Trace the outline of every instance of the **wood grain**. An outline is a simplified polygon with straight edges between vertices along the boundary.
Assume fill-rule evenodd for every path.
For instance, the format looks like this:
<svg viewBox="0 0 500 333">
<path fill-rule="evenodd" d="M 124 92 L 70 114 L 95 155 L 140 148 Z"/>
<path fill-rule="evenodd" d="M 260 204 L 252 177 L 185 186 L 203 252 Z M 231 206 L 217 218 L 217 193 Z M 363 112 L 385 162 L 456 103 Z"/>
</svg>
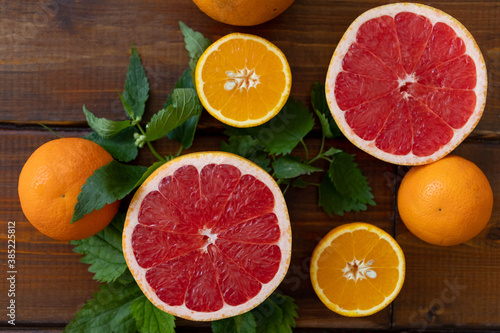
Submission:
<svg viewBox="0 0 500 333">
<path fill-rule="evenodd" d="M 270 22 L 254 27 L 234 27 L 215 22 L 198 10 L 192 1 L 156 0 L 27 0 L 2 2 L 0 16 L 0 226 L 1 243 L 0 309 L 7 307 L 5 271 L 7 221 L 16 221 L 18 275 L 16 296 L 17 308 L 16 324 L 30 331 L 59 332 L 98 288 L 87 265 L 79 262 L 81 256 L 73 252 L 71 245 L 51 240 L 37 232 L 23 217 L 17 195 L 17 180 L 23 164 L 36 147 L 56 137 L 36 124 L 47 123 L 64 136 L 81 136 L 89 132 L 82 110 L 83 105 L 99 116 L 114 119 L 125 119 L 117 92 L 123 90 L 132 42 L 136 45 L 151 84 L 151 95 L 146 107 L 145 121 L 160 108 L 180 75 L 188 66 L 188 57 L 178 23 L 182 21 L 212 40 L 236 31 L 259 35 L 276 44 L 287 55 L 293 75 L 292 96 L 310 106 L 310 88 L 314 82 L 323 82 L 335 47 L 352 21 L 365 10 L 394 1 L 374 1 L 297 0 L 285 13 Z M 299 306 L 298 331 L 308 332 L 335 329 L 385 330 L 451 329 L 456 330 L 500 330 L 500 291 L 498 284 L 500 273 L 500 210 L 496 204 L 489 226 L 482 234 L 467 244 L 449 248 L 430 246 L 413 237 L 399 219 L 396 207 L 397 186 L 408 168 L 391 165 L 365 154 L 344 139 L 326 141 L 330 145 L 354 154 L 373 191 L 377 205 L 363 212 L 330 217 L 317 206 L 318 194 L 314 186 L 303 190 L 291 189 L 285 194 L 292 222 L 293 254 L 290 269 L 279 290 L 295 298 Z M 309 280 L 309 260 L 315 245 L 333 227 L 353 221 L 368 221 L 393 234 L 404 249 L 408 265 L 405 286 L 393 304 L 377 314 L 366 318 L 345 318 L 331 312 L 316 298 Z M 496 1 L 427 1 L 424 3 L 445 11 L 463 23 L 476 39 L 485 59 L 489 80 L 487 102 L 483 117 L 469 138 L 454 152 L 478 164 L 490 180 L 496 201 L 500 196 L 500 27 L 500 3 Z M 218 150 L 224 137 L 220 123 L 205 113 L 200 122 L 199 135 L 190 151 Z M 178 319 L 179 332 L 209 331 L 209 326 Z M 161 154 L 177 152 L 178 144 L 162 139 L 154 145 Z M 134 163 L 148 166 L 156 160 L 144 149 Z M 320 141 L 316 131 L 307 140 L 312 154 L 319 149 Z M 0 328 L 9 327 L 1 310 Z M 319 175 L 312 175 L 310 181 L 319 181 Z M 302 156 L 306 153 L 298 147 L 296 153 Z"/>
<path fill-rule="evenodd" d="M 293 75 L 292 96 L 307 103 L 311 85 L 315 82 L 323 82 L 335 46 L 352 21 L 364 11 L 387 2 L 381 1 L 360 1 L 353 5 L 343 1 L 319 0 L 298 1 L 275 20 L 255 27 L 235 27 L 215 22 L 201 13 L 191 1 L 95 1 L 48 0 L 44 1 L 29 1 L 3 6 L 0 28 L 2 83 L 3 102 L 0 108 L 3 123 L 45 123 L 84 124 L 82 109 L 83 104 L 96 113 L 117 119 L 123 118 L 123 113 L 116 92 L 123 88 L 131 43 L 136 45 L 149 76 L 152 92 L 148 107 L 149 114 L 159 110 L 178 77 L 187 66 L 187 56 L 178 24 L 181 20 L 213 41 L 228 33 L 238 31 L 256 34 L 268 39 L 281 48 L 289 60 Z M 500 110 L 498 75 L 500 60 L 499 40 L 500 32 L 496 19 L 500 14 L 498 1 L 453 2 L 449 1 L 431 1 L 426 4 L 442 9 L 462 22 L 474 36 L 485 57 L 490 81 L 485 116 L 474 134 L 485 132 L 498 133 L 500 121 L 496 116 Z M 218 123 L 209 118 L 210 125 L 221 127 Z"/>
</svg>

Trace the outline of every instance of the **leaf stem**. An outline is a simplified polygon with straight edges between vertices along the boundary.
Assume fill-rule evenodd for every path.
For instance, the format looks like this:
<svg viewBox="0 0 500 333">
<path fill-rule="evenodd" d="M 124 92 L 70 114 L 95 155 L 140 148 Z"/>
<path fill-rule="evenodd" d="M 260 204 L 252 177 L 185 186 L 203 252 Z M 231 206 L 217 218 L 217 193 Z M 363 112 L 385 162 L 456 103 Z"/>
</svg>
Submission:
<svg viewBox="0 0 500 333">
<path fill-rule="evenodd" d="M 61 136 L 60 134 L 56 132 L 48 126 L 44 124 L 40 123 L 38 124 L 43 127 L 50 132 L 56 136 L 60 138 L 62 138 L 62 134 Z"/>
<path fill-rule="evenodd" d="M 300 141 L 304 148 L 306 155 L 306 161 L 310 160 L 309 159 L 309 154 L 307 146 L 302 138 L 301 140 L 300 138 Z"/>
<path fill-rule="evenodd" d="M 292 183 L 288 183 L 282 192 L 283 194 L 284 195 L 285 195 L 291 184 Z"/>
<path fill-rule="evenodd" d="M 165 161 L 165 158 L 160 155 L 155 149 L 151 143 L 150 141 L 146 141 L 147 144 L 150 150 L 156 158 L 160 161 Z"/>
<path fill-rule="evenodd" d="M 147 140 L 145 141 L 152 154 L 160 161 L 165 161 L 165 158 L 160 155 L 153 146 L 149 140 Z M 146 134 L 142 127 L 140 124 L 136 124 L 136 126 L 139 130 L 141 133 L 141 134 L 145 136 Z"/>
<path fill-rule="evenodd" d="M 324 157 L 323 154 L 324 147 L 325 143 L 325 136 L 323 132 L 322 137 L 322 139 L 320 149 L 318 154 L 307 163 L 310 164 L 311 164 L 317 160 Z"/>
<path fill-rule="evenodd" d="M 184 146 L 181 144 L 177 153 L 177 154 L 174 156 L 179 157 L 184 149 Z"/>
</svg>

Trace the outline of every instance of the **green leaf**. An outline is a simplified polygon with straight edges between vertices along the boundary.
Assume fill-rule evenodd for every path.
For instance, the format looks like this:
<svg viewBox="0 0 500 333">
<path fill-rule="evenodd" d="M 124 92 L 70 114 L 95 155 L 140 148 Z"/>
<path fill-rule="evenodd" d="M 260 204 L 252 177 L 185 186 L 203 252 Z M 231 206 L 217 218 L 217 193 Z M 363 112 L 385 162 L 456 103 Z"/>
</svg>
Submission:
<svg viewBox="0 0 500 333">
<path fill-rule="evenodd" d="M 329 138 L 333 138 L 341 136 L 342 134 L 331 114 L 326 98 L 325 91 L 325 85 L 317 82 L 312 85 L 311 91 L 311 101 L 313 108 L 319 119 L 325 137 Z"/>
<path fill-rule="evenodd" d="M 327 150 L 327 151 L 323 153 L 323 156 L 327 157 L 332 156 L 341 152 L 342 152 L 342 150 L 334 148 L 335 147 L 331 147 L 331 148 Z"/>
<path fill-rule="evenodd" d="M 291 183 L 292 186 L 298 188 L 306 188 L 309 184 L 309 183 L 305 181 L 300 177 L 294 179 Z"/>
<path fill-rule="evenodd" d="M 135 186 L 135 188 L 140 186 L 155 170 L 165 163 L 171 159 L 172 158 L 169 158 L 165 160 L 158 161 L 154 163 L 143 173 L 141 177 L 137 182 Z"/>
<path fill-rule="evenodd" d="M 128 127 L 120 132 L 111 139 L 107 139 L 100 136 L 97 132 L 93 132 L 84 137 L 98 144 L 111 154 L 114 158 L 122 162 L 128 162 L 134 160 L 138 154 L 138 150 L 135 141 L 134 134 L 137 133 L 137 129 L 134 127 Z"/>
<path fill-rule="evenodd" d="M 145 108 L 145 103 L 149 96 L 149 85 L 144 68 L 143 67 L 135 46 L 132 46 L 132 52 L 130 60 L 125 85 L 124 93 L 120 96 L 124 105 L 125 110 L 131 119 L 135 121 L 142 118 Z"/>
<path fill-rule="evenodd" d="M 175 333 L 175 317 L 159 309 L 155 306 L 143 295 L 133 301 L 131 305 L 131 311 L 136 321 L 138 331 L 141 333 L 155 333 L 160 332 L 171 333 Z"/>
<path fill-rule="evenodd" d="M 315 109 L 314 110 L 315 112 L 318 117 L 323 133 L 323 135 L 327 138 L 333 138 L 334 136 L 334 134 L 332 133 L 328 119 L 324 115 L 320 113 Z"/>
<path fill-rule="evenodd" d="M 281 308 L 283 316 L 282 319 L 282 327 L 285 327 L 282 331 L 291 332 L 291 328 L 296 327 L 295 320 L 298 316 L 297 312 L 298 306 L 293 298 L 276 292 L 270 295 L 270 298 L 275 304 Z"/>
<path fill-rule="evenodd" d="M 266 123 L 256 127 L 245 129 L 248 134 L 252 135 L 252 137 L 260 141 L 265 147 L 266 151 L 272 154 L 289 154 L 306 135 L 310 132 L 314 125 L 314 120 L 312 115 L 307 108 L 300 102 L 295 101 L 293 98 L 289 98 L 282 110 L 272 119 Z"/>
<path fill-rule="evenodd" d="M 86 117 L 87 122 L 90 127 L 102 137 L 108 139 L 112 138 L 125 129 L 133 125 L 131 123 L 129 120 L 117 121 L 97 117 L 84 106 L 83 107 L 83 111 Z"/>
<path fill-rule="evenodd" d="M 80 261 L 90 265 L 88 271 L 95 273 L 94 278 L 100 282 L 113 282 L 127 270 L 127 265 L 124 258 L 122 250 L 122 234 L 125 217 L 125 213 L 118 213 L 107 227 L 97 234 L 88 238 L 81 240 L 71 241 L 71 244 L 76 245 L 73 251 L 84 255 Z"/>
<path fill-rule="evenodd" d="M 366 178 L 362 173 L 357 164 L 354 160 L 355 156 L 344 152 L 342 152 L 335 155 L 329 169 L 328 173 L 335 187 L 341 195 L 358 202 L 365 204 L 375 205 L 371 191 Z"/>
<path fill-rule="evenodd" d="M 135 117 L 134 114 L 132 107 L 125 98 L 123 93 L 118 92 L 118 94 L 123 106 L 126 113 L 133 121 L 138 122 L 140 121 L 142 117 Z"/>
<path fill-rule="evenodd" d="M 224 134 L 230 137 L 233 136 L 235 137 L 240 136 L 250 135 L 249 131 L 248 133 L 248 128 L 242 128 L 232 127 L 228 125 L 224 125 L 225 127 Z"/>
<path fill-rule="evenodd" d="M 182 74 L 177 81 L 174 86 L 174 90 L 176 88 L 189 88 L 196 89 L 195 86 L 193 78 L 189 69 L 186 69 Z M 167 98 L 166 102 L 164 106 L 166 107 L 167 106 L 173 102 L 172 95 L 171 93 Z"/>
<path fill-rule="evenodd" d="M 201 113 L 190 118 L 180 125 L 168 133 L 166 134 L 169 139 L 175 140 L 180 143 L 183 147 L 187 149 L 191 147 L 193 143 L 194 139 L 195 133 Z"/>
<path fill-rule="evenodd" d="M 189 54 L 190 59 L 189 64 L 191 71 L 194 72 L 197 64 L 198 60 L 205 50 L 211 45 L 211 41 L 200 33 L 193 30 L 186 25 L 182 22 L 179 22 L 180 28 L 184 37 L 185 43 L 185 47 Z"/>
<path fill-rule="evenodd" d="M 106 205 L 122 199 L 134 189 L 137 182 L 148 168 L 145 167 L 122 164 L 114 160 L 98 169 L 87 180 L 78 196 L 77 201 L 71 223 L 78 221 L 85 215 Z"/>
<path fill-rule="evenodd" d="M 224 142 L 221 143 L 221 150 L 227 152 L 233 153 L 243 157 L 255 163 L 261 167 L 268 172 L 271 170 L 270 165 L 271 161 L 267 156 L 267 152 L 264 152 L 264 147 L 258 140 L 254 139 L 249 135 L 238 135 L 234 136 L 229 136 L 228 143 Z"/>
<path fill-rule="evenodd" d="M 201 105 L 194 89 L 188 88 L 179 88 L 173 90 L 173 103 L 166 108 L 162 109 L 152 117 L 146 128 L 146 139 L 149 141 L 153 141 L 161 138 L 190 118 L 200 113 Z"/>
<path fill-rule="evenodd" d="M 326 172 L 319 187 L 319 199 L 318 204 L 330 217 L 334 215 L 333 214 L 341 216 L 346 212 L 354 211 L 357 212 L 366 210 L 367 207 L 366 204 L 352 200 L 347 197 L 341 195 L 335 187 L 328 174 Z"/>
<path fill-rule="evenodd" d="M 313 166 L 302 162 L 298 158 L 291 156 L 282 156 L 275 160 L 272 165 L 274 172 L 274 176 L 279 179 L 288 179 L 297 177 L 303 175 L 308 175 L 313 172 L 322 171 L 322 169 Z"/>
<path fill-rule="evenodd" d="M 342 215 L 346 212 L 353 211 L 357 212 L 367 209 L 367 205 L 375 205 L 373 195 L 366 179 L 362 174 L 354 160 L 354 155 L 346 153 L 342 151 L 339 152 L 335 151 L 332 162 L 319 187 L 319 205 L 331 216 L 333 214 Z"/>
<path fill-rule="evenodd" d="M 246 313 L 236 316 L 212 322 L 211 327 L 213 333 L 256 333 L 256 324 L 254 316 L 251 312 L 246 312 Z"/>
<path fill-rule="evenodd" d="M 99 286 L 99 291 L 95 293 L 93 298 L 88 301 L 65 328 L 65 332 L 71 333 L 76 332 L 118 332 L 122 333 L 133 332 L 137 330 L 136 323 L 131 310 L 131 305 L 134 300 L 144 295 L 128 271 L 124 275 L 128 275 L 127 279 L 122 278 L 121 280 Z"/>
<path fill-rule="evenodd" d="M 195 133 L 202 110 L 201 105 L 200 106 L 198 114 L 190 118 L 167 134 L 168 138 L 178 141 L 183 147 L 187 149 L 191 147 L 194 139 Z M 175 88 L 191 88 L 195 91 L 193 80 L 191 74 L 189 70 L 185 70 L 183 74 L 175 84 Z M 167 99 L 167 101 L 164 106 L 165 107 L 173 103 L 173 94 L 170 94 Z"/>
<path fill-rule="evenodd" d="M 295 320 L 298 316 L 296 310 L 298 307 L 295 303 L 293 298 L 275 292 L 256 308 L 251 311 L 255 318 L 257 325 L 257 333 L 266 333 L 270 332 L 277 333 L 291 333 L 294 326 L 295 328 Z"/>
</svg>

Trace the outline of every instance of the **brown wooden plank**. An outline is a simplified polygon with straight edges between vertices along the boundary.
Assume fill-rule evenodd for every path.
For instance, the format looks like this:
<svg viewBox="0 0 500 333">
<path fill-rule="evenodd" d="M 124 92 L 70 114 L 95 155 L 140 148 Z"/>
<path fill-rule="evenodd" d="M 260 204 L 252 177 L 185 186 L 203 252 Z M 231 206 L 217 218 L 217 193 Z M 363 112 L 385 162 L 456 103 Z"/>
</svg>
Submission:
<svg viewBox="0 0 500 333">
<path fill-rule="evenodd" d="M 405 284 L 394 304 L 394 326 L 400 329 L 410 329 L 417 330 L 442 328 L 471 329 L 480 327 L 484 329 L 500 329 L 500 289 L 497 282 L 500 278 L 500 206 L 495 204 L 490 222 L 482 233 L 465 244 L 449 247 L 442 247 L 427 244 L 413 236 L 398 218 L 397 239 L 406 255 L 407 273 Z M 500 195 L 500 145 L 496 143 L 481 144 L 477 143 L 464 143 L 453 152 L 476 163 L 488 177 L 493 190 L 495 201 Z"/>
<path fill-rule="evenodd" d="M 0 122 L 25 123 L 81 123 L 85 120 L 81 110 L 84 103 L 92 112 L 118 120 L 124 117 L 116 92 L 123 89 L 131 42 L 136 44 L 148 74 L 152 89 L 146 117 L 159 110 L 178 77 L 187 66 L 188 60 L 178 22 L 182 21 L 214 41 L 225 34 L 236 31 L 251 33 L 267 38 L 281 48 L 290 62 L 293 76 L 292 96 L 307 103 L 311 85 L 316 81 L 323 82 L 332 55 L 336 45 L 351 22 L 361 13 L 384 2 L 379 1 L 351 2 L 326 0 L 298 0 L 284 13 L 274 20 L 255 27 L 235 27 L 215 22 L 198 10 L 192 1 L 157 0 L 153 1 L 80 1 L 53 0 L 45 2 L 32 1 L 10 2 L 4 6 L 0 15 L 0 46 L 2 79 L 0 83 Z M 433 1 L 425 3 L 446 11 L 464 24 L 476 39 L 486 59 L 490 80 L 486 111 L 474 134 L 480 136 L 498 134 L 500 105 L 498 75 L 500 56 L 498 45 L 499 28 L 497 22 L 500 12 L 497 1 Z M 207 123 L 201 125 L 220 127 L 220 123 L 206 116 Z"/>
</svg>

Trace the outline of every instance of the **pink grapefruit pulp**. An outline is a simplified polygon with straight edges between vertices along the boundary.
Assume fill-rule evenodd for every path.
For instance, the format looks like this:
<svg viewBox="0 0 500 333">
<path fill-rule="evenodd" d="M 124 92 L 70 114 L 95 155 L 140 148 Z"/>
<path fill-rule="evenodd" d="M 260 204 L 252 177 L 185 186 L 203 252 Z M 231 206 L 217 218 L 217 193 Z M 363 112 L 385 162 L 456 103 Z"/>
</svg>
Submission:
<svg viewBox="0 0 500 333">
<path fill-rule="evenodd" d="M 141 186 L 133 198 L 128 211 L 123 234 L 124 254 L 129 268 L 141 289 L 153 304 L 168 313 L 191 320 L 215 320 L 236 315 L 248 311 L 266 299 L 281 282 L 288 268 L 291 252 L 291 229 L 285 202 L 280 189 L 269 175 L 255 164 L 233 154 L 218 152 L 186 154 L 165 164 L 155 171 Z"/>
<path fill-rule="evenodd" d="M 364 13 L 353 22 L 337 46 L 329 66 L 326 82 L 327 101 L 333 116 L 345 136 L 358 147 L 378 158 L 395 164 L 410 165 L 426 164 L 444 157 L 466 138 L 481 118 L 486 101 L 487 79 L 485 64 L 481 53 L 472 36 L 460 22 L 442 11 L 421 4 L 397 3 L 374 8 Z"/>
</svg>

